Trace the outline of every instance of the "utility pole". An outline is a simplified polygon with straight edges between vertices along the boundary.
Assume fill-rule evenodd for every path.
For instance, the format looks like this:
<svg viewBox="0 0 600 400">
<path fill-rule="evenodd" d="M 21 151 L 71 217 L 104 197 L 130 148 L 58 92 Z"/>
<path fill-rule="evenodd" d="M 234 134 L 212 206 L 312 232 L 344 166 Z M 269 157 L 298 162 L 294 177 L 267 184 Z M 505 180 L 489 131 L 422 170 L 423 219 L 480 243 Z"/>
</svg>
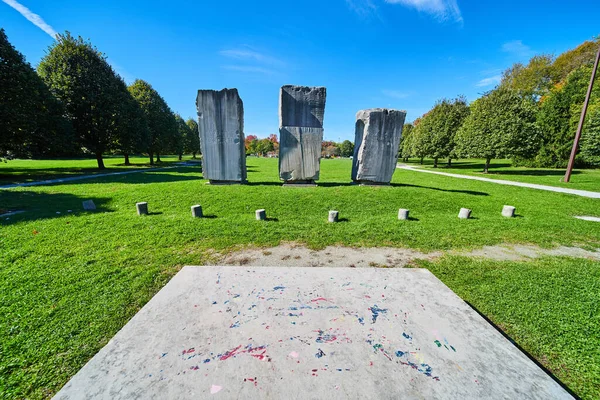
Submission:
<svg viewBox="0 0 600 400">
<path fill-rule="evenodd" d="M 591 78 L 586 97 L 584 103 L 580 119 L 575 138 L 567 169 L 563 181 L 565 182 L 569 182 L 570 178 L 573 168 L 575 158 L 577 151 L 586 114 L 595 78 L 596 72 L 600 59 L 600 46 L 598 51 L 592 72 Z"/>
</svg>

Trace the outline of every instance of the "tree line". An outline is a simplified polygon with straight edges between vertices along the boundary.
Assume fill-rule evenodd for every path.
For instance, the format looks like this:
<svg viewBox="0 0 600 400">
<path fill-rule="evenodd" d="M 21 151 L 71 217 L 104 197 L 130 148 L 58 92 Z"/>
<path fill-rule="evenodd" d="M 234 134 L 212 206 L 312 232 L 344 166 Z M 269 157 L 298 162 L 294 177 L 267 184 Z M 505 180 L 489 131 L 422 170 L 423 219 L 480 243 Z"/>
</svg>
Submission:
<svg viewBox="0 0 600 400">
<path fill-rule="evenodd" d="M 0 159 L 21 158 L 40 158 L 94 155 L 100 169 L 104 168 L 103 156 L 112 153 L 123 154 L 125 165 L 130 165 L 129 156 L 133 154 L 148 154 L 151 164 L 161 161 L 160 156 L 166 154 L 192 154 L 194 158 L 200 151 L 198 125 L 194 119 L 185 120 L 178 114 L 173 112 L 162 97 L 148 82 L 138 79 L 128 86 L 107 62 L 106 57 L 89 42 L 68 32 L 58 35 L 35 70 L 8 40 L 4 30 L 0 28 L 0 130 Z"/>
<path fill-rule="evenodd" d="M 517 63 L 505 71 L 498 86 L 470 104 L 461 96 L 454 99 L 443 99 L 437 102 L 431 110 L 404 127 L 399 156 L 407 161 L 409 157 L 432 158 L 436 168 L 439 160 L 444 159 L 450 166 L 453 158 L 482 158 L 486 160 L 484 169 L 486 173 L 492 159 L 511 158 L 515 165 L 562 168 L 567 165 L 580 115 L 593 67 L 593 63 L 600 44 L 599 37 L 561 54 L 557 57 L 546 54 L 533 56 L 527 65 Z M 577 166 L 600 166 L 600 84 L 596 84 L 592 93 L 576 161 Z"/>
</svg>

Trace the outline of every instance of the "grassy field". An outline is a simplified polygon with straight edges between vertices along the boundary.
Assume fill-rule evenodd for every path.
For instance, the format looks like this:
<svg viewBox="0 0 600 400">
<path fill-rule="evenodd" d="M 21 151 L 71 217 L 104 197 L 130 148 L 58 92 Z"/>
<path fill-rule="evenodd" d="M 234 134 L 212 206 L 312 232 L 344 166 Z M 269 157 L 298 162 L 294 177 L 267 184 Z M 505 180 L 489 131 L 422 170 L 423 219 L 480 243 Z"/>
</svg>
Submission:
<svg viewBox="0 0 600 400">
<path fill-rule="evenodd" d="M 565 174 L 565 169 L 532 168 L 518 167 L 513 167 L 511 160 L 493 160 L 488 174 L 482 173 L 484 166 L 484 160 L 472 159 L 467 160 L 453 160 L 451 169 L 446 166 L 447 160 L 440 160 L 438 170 L 444 172 L 477 176 L 493 179 L 499 179 L 538 184 L 593 191 L 600 191 L 600 169 L 576 169 L 574 170 L 569 183 L 561 182 Z M 421 167 L 418 159 L 410 159 L 408 164 L 416 167 L 433 168 L 433 160 L 426 159 Z"/>
<path fill-rule="evenodd" d="M 323 160 L 319 188 L 282 188 L 277 177 L 277 159 L 248 158 L 249 184 L 244 186 L 206 186 L 199 168 L 194 166 L 85 180 L 74 183 L 0 191 L 0 209 L 26 210 L 0 222 L 0 391 L 4 398 L 41 398 L 51 396 L 130 319 L 183 264 L 201 265 L 216 255 L 243 246 L 272 246 L 284 241 L 298 241 L 317 249 L 328 245 L 412 247 L 426 251 L 469 248 L 502 243 L 530 243 L 542 246 L 577 245 L 589 248 L 600 247 L 600 229 L 595 223 L 573 219 L 573 215 L 599 215 L 597 200 L 398 170 L 391 187 L 361 187 L 350 185 L 350 160 Z M 437 274 L 455 268 L 465 275 L 441 277 L 446 283 L 500 325 L 512 326 L 511 313 L 497 313 L 495 296 L 478 295 L 478 289 L 490 291 L 482 267 L 496 265 L 490 262 L 457 269 L 455 259 L 446 259 L 428 266 Z M 514 305 L 535 285 L 550 303 L 562 304 L 552 285 L 539 285 L 539 276 L 502 264 L 517 289 L 504 293 Z M 574 354 L 597 361 L 586 346 L 561 340 L 555 348 L 543 347 L 539 353 L 527 347 L 530 336 L 523 334 L 523 346 L 541 360 L 558 360 L 553 367 Z M 592 391 L 599 376 L 597 369 L 588 368 L 575 379 L 565 372 L 552 370 L 582 395 Z M 590 320 L 599 318 L 598 309 L 584 313 L 572 302 L 553 308 L 554 312 L 565 312 L 573 328 L 589 326 Z M 499 216 L 503 204 L 516 205 L 518 217 L 510 220 Z M 139 218 L 135 213 L 135 202 L 148 201 L 151 215 Z M 189 206 L 201 203 L 208 218 L 192 220 Z M 561 272 L 582 270 L 578 262 L 560 260 Z M 474 220 L 457 220 L 459 207 L 473 208 Z M 411 208 L 412 221 L 397 221 L 397 208 Z M 343 223 L 327 224 L 327 211 L 338 209 Z M 270 221 L 259 222 L 254 219 L 254 209 L 266 208 Z M 598 291 L 598 279 L 581 280 L 586 292 Z M 93 198 L 99 210 L 84 213 L 81 202 Z M 523 331 L 532 330 L 531 337 L 547 333 L 524 324 Z M 588 263 L 587 269 L 597 271 L 598 264 Z"/>
<path fill-rule="evenodd" d="M 98 170 L 96 159 L 58 160 L 36 160 L 22 159 L 12 160 L 5 163 L 0 163 L 0 185 L 70 177 L 89 174 L 93 174 L 117 172 L 148 168 L 152 167 L 149 163 L 149 159 L 145 157 L 130 157 L 131 166 L 125 166 L 124 161 L 122 157 L 109 157 L 104 158 L 106 170 Z M 154 164 L 154 167 L 163 167 L 173 163 L 178 162 L 178 158 L 174 156 L 165 156 L 161 158 L 161 163 Z"/>
<path fill-rule="evenodd" d="M 600 394 L 600 264 L 588 260 L 560 258 L 547 258 L 532 262 L 498 262 L 477 260 L 460 257 L 446 257 L 434 263 L 424 261 L 421 266 L 428 268 L 462 298 L 490 319 L 523 348 L 557 376 L 582 398 L 598 399 Z"/>
</svg>

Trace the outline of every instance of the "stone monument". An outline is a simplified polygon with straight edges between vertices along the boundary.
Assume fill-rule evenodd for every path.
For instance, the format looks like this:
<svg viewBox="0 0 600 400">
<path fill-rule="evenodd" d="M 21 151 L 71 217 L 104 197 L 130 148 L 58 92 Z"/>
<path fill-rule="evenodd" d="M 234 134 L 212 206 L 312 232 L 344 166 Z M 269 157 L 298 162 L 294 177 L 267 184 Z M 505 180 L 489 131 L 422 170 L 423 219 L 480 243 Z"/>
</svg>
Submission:
<svg viewBox="0 0 600 400">
<path fill-rule="evenodd" d="M 311 87 L 287 85 L 281 88 L 280 92 L 279 115 L 280 136 L 279 165 L 280 179 L 287 184 L 304 184 L 314 185 L 319 178 L 321 151 L 321 145 L 323 138 L 323 124 L 326 96 L 326 87 Z"/>
<path fill-rule="evenodd" d="M 212 184 L 221 184 L 244 183 L 247 177 L 243 123 L 244 116 L 243 103 L 239 96 L 237 89 L 224 89 L 220 91 L 210 90 L 199 90 L 196 102 L 198 117 L 198 126 L 203 160 L 202 164 L 203 176 Z"/>
<path fill-rule="evenodd" d="M 389 184 L 396 168 L 400 140 L 406 115 L 404 111 L 377 108 L 359 111 L 356 116 L 355 144 L 352 171 L 352 181 L 363 184 Z"/>
</svg>

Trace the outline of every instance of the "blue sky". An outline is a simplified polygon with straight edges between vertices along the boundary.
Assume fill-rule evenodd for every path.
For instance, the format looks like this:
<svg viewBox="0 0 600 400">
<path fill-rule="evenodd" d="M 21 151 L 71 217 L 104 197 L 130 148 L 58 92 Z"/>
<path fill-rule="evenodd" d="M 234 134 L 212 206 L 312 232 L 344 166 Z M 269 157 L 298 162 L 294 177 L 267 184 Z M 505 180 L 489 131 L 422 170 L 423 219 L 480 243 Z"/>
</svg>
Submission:
<svg viewBox="0 0 600 400">
<path fill-rule="evenodd" d="M 401 0 L 207 1 L 130 1 L 124 0 L 82 1 L 0 0 L 0 25 L 5 29 L 10 40 L 32 65 L 37 65 L 52 41 L 52 33 L 66 30 L 89 39 L 106 55 L 115 69 L 130 83 L 136 78 L 147 80 L 160 92 L 172 109 L 185 117 L 195 117 L 195 96 L 198 89 L 238 88 L 245 107 L 245 133 L 264 137 L 278 130 L 278 94 L 280 85 L 291 84 L 328 87 L 325 117 L 325 138 L 331 140 L 353 139 L 356 111 L 367 108 L 382 107 L 408 110 L 407 120 L 411 121 L 430 109 L 437 99 L 464 94 L 470 102 L 497 84 L 502 70 L 537 53 L 559 53 L 599 34 L 600 1 L 531 1 Z"/>
</svg>

